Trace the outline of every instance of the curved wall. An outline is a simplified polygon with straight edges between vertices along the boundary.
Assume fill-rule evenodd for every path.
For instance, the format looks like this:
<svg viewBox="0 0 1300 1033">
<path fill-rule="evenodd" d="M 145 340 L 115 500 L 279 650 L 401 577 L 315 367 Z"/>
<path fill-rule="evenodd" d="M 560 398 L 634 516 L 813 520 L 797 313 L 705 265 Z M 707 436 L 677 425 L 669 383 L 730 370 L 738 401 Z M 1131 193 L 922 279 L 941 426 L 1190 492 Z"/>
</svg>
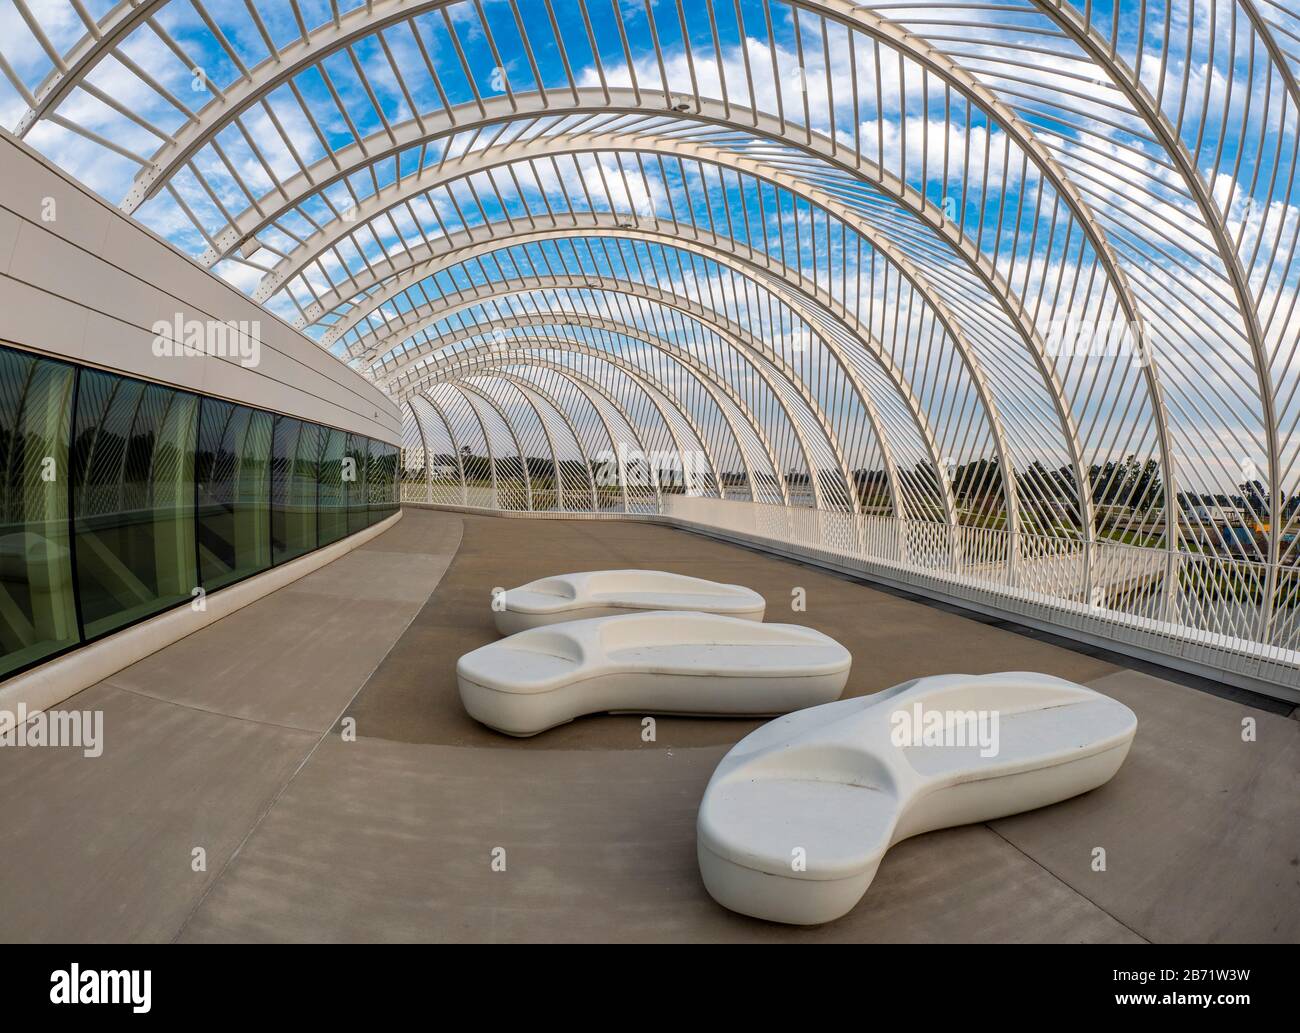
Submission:
<svg viewBox="0 0 1300 1033">
<path fill-rule="evenodd" d="M 222 613 L 263 593 L 252 583 L 265 577 L 268 592 L 369 536 L 359 534 L 394 515 L 400 423 L 395 406 L 373 384 L 49 165 L 23 145 L 0 132 L 0 450 L 0 679 L 11 678 L 0 696 L 29 700 L 23 681 L 41 681 L 40 705 L 48 705 L 88 684 L 73 668 L 105 675 L 104 664 L 57 657 L 90 643 L 122 638 L 106 652 L 129 662 L 194 629 L 190 620 L 157 621 L 167 610 L 199 611 L 194 599 L 242 583 L 217 607 Z"/>
<path fill-rule="evenodd" d="M 0 679 L 187 603 L 202 609 L 208 594 L 298 558 L 387 519 L 396 512 L 397 446 L 310 422 L 0 346 Z"/>
<path fill-rule="evenodd" d="M 391 443 L 400 442 L 400 420 L 396 406 L 384 392 L 284 322 L 64 174 L 26 146 L 0 130 L 0 342 L 210 396 L 269 410 Z M 236 340 L 220 326 L 231 323 L 257 331 L 255 344 Z M 182 341 L 159 342 L 156 325 L 182 329 Z M 185 332 L 202 330 L 204 349 L 184 350 Z"/>
</svg>

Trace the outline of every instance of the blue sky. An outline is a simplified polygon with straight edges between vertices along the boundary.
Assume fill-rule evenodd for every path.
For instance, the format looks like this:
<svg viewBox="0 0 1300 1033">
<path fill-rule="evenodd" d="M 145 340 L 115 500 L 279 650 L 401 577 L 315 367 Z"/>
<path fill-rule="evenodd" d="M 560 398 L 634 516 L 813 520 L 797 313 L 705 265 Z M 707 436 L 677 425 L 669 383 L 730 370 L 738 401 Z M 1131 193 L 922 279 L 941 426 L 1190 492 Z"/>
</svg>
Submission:
<svg viewBox="0 0 1300 1033">
<path fill-rule="evenodd" d="M 412 117 L 483 97 L 547 88 L 562 108 L 570 77 L 582 87 L 608 83 L 714 97 L 750 104 L 746 58 L 758 109 L 802 123 L 805 99 L 812 127 L 886 165 L 938 209 L 947 208 L 1016 292 L 1031 302 L 1094 283 L 1095 255 L 1063 217 L 1055 193 L 997 124 L 928 77 L 863 36 L 784 4 L 742 0 L 743 33 L 731 3 L 619 3 L 598 2 L 588 4 L 594 48 L 579 4 L 529 0 L 516 7 L 501 0 L 427 12 L 376 37 L 365 38 L 322 62 L 330 82 L 312 67 L 268 98 L 275 120 L 259 107 L 243 116 L 254 146 L 230 125 L 195 160 L 172 181 L 176 193 L 211 234 L 249 200 L 224 163 L 237 168 L 256 197 L 273 191 L 273 180 Z M 1186 189 L 1119 93 L 1042 31 L 1048 24 L 1025 3 L 968 13 L 972 22 L 1002 24 L 995 41 L 1053 49 L 1030 70 L 1014 68 L 983 27 L 927 25 L 934 9 L 886 6 L 888 16 L 946 38 L 939 45 L 1002 93 L 1072 175 L 1120 254 L 1155 333 L 1163 335 L 1168 393 L 1180 424 L 1199 428 L 1206 477 L 1262 447 L 1250 356 L 1218 256 Z M 1296 231 L 1300 189 L 1293 174 L 1294 110 L 1282 128 L 1276 82 L 1250 81 L 1249 35 L 1238 21 L 1236 53 L 1226 53 L 1233 4 L 1217 4 L 1219 25 L 1207 26 L 1209 3 L 1180 3 L 1167 32 L 1154 3 L 1140 31 L 1132 1 L 1119 11 L 1119 51 L 1133 64 L 1142 40 L 1142 79 L 1170 119 L 1205 106 L 1206 117 L 1186 119 L 1181 136 L 1220 204 L 1271 323 L 1282 422 L 1295 421 L 1294 320 L 1287 307 L 1269 303 L 1294 291 L 1297 273 L 1291 262 L 1265 260 L 1276 247 L 1284 257 Z M 206 5 L 236 55 L 227 56 L 189 0 L 175 0 L 160 9 L 156 22 L 192 60 L 185 63 L 148 27 L 134 32 L 121 50 L 160 90 L 114 58 L 104 61 L 88 81 L 157 128 L 154 133 L 82 90 L 67 99 L 58 113 L 145 159 L 212 97 L 208 83 L 223 91 L 267 55 L 262 33 L 241 3 L 213 0 Z M 945 245 L 879 190 L 823 168 L 815 177 L 897 239 L 978 322 L 1001 318 Z M 126 194 L 138 165 L 71 131 L 45 122 L 27 139 L 113 201 Z M 761 220 L 753 194 L 742 214 L 740 196 L 717 183 L 693 182 L 672 165 L 642 185 L 658 215 L 672 197 L 677 215 L 748 214 L 754 228 Z M 0 50 L 29 90 L 38 87 L 51 63 L 12 4 L 0 8 Z M 162 191 L 136 215 L 192 255 L 202 253 L 206 241 L 171 195 Z M 409 150 L 348 181 L 361 199 L 396 175 L 442 156 L 444 142 Z M 55 49 L 67 50 L 83 29 L 67 0 L 29 4 Z M 573 182 L 547 184 L 540 172 L 523 197 L 483 204 L 490 220 L 517 206 L 573 197 Z M 1082 366 L 1061 371 L 1082 422 L 1108 418 L 1088 390 L 1099 374 Z M 263 27 L 277 46 L 288 46 L 300 32 L 288 4 L 258 2 Z M 265 250 L 252 261 L 227 260 L 216 271 L 245 290 L 253 289 L 276 256 Z M 282 230 L 303 235 L 334 215 L 318 197 L 281 221 Z M 794 241 L 789 200 L 767 211 L 766 239 Z M 0 77 L 0 121 L 14 126 L 26 106 L 14 86 Z M 828 258 L 805 233 L 786 256 L 806 269 Z M 1202 401 L 1208 394 L 1237 400 L 1223 425 L 1207 426 Z M 326 0 L 299 4 L 309 30 L 332 18 Z M 762 144 L 764 155 L 806 175 L 808 159 Z M 1055 103 L 1093 97 L 1095 118 L 1063 113 Z M 1098 431 L 1097 449 L 1120 447 L 1124 431 Z M 1109 29 L 1112 7 L 1092 3 L 1093 24 Z M 652 19 L 666 62 L 662 72 L 649 45 Z M 327 191 L 338 210 L 352 201 L 342 183 Z M 293 237 L 272 228 L 265 243 L 288 249 Z M 297 311 L 282 293 L 271 308 L 291 318 Z M 96 18 L 113 7 L 111 0 L 86 0 Z M 550 23 L 553 15 L 565 44 L 566 67 Z M 1163 85 L 1156 75 L 1167 49 L 1170 63 Z M 756 142 L 732 136 L 728 145 L 753 150 Z M 1280 175 L 1252 175 L 1282 159 Z M 484 17 L 498 46 L 494 54 L 479 17 Z M 1119 422 L 1146 419 L 1140 405 Z M 466 208 L 439 212 L 453 224 Z M 1102 297 L 1093 286 L 1077 304 Z M 620 206 L 615 196 L 595 208 Z"/>
</svg>

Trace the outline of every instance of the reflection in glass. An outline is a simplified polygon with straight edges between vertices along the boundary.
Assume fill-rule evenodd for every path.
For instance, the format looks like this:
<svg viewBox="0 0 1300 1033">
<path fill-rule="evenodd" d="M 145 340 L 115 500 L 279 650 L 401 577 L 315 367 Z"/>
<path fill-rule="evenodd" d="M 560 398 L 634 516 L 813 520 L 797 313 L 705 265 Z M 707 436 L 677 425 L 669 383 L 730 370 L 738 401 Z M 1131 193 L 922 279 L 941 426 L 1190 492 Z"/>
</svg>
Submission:
<svg viewBox="0 0 1300 1033">
<path fill-rule="evenodd" d="M 191 598 L 198 583 L 196 564 L 193 477 L 197 424 L 198 396 L 86 369 L 81 370 L 73 426 L 72 468 L 76 571 L 85 635 L 92 639 Z"/>
<path fill-rule="evenodd" d="M 397 448 L 361 436 L 168 387 L 48 359 L 0 346 L 0 679 L 77 645 L 194 599 L 199 589 L 210 592 L 340 539 L 393 513 Z"/>
<path fill-rule="evenodd" d="M 290 417 L 276 416 L 272 453 L 272 538 L 273 560 L 277 564 L 304 554 L 316 547 L 317 468 L 319 447 L 317 426 Z"/>
<path fill-rule="evenodd" d="M 347 484 L 342 480 L 347 437 L 342 431 L 322 427 L 320 436 L 321 444 L 318 478 L 318 545 L 325 545 L 341 539 L 348 533 L 347 504 Z"/>
<path fill-rule="evenodd" d="M 75 372 L 71 366 L 0 348 L 0 649 L 0 677 L 78 642 L 67 505 L 68 422 Z"/>
<path fill-rule="evenodd" d="M 269 494 L 269 465 L 272 419 L 271 414 L 215 399 L 203 399 L 196 464 L 198 508 L 198 549 L 203 588 L 210 591 L 265 569 L 270 566 Z"/>
<path fill-rule="evenodd" d="M 372 440 L 369 444 L 368 488 L 369 502 L 369 523 L 373 524 L 388 518 L 396 509 L 395 498 L 398 451 L 395 446 Z"/>
<path fill-rule="evenodd" d="M 367 440 L 364 436 L 348 435 L 345 455 L 344 474 L 347 502 L 347 530 L 349 534 L 364 529 L 368 524 L 368 509 L 367 486 L 368 454 Z"/>
</svg>

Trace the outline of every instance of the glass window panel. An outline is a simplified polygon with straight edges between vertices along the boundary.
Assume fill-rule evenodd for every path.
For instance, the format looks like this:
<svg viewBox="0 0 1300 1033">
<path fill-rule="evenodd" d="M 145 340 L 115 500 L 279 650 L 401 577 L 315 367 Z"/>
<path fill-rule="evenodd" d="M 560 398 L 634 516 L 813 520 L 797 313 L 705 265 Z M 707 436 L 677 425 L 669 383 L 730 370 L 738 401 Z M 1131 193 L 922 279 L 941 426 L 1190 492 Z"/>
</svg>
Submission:
<svg viewBox="0 0 1300 1033">
<path fill-rule="evenodd" d="M 367 481 L 368 454 L 366 438 L 348 434 L 347 441 L 346 459 L 352 461 L 344 465 L 344 479 L 347 492 L 347 533 L 351 534 L 364 528 L 368 524 Z"/>
<path fill-rule="evenodd" d="M 397 497 L 399 450 L 397 446 L 389 444 L 381 444 L 383 463 L 382 467 L 383 487 L 380 500 L 381 509 L 383 518 L 387 518 L 398 510 Z"/>
<path fill-rule="evenodd" d="M 95 638 L 191 598 L 197 583 L 194 507 L 194 456 L 197 439 L 198 396 L 85 368 L 81 373 L 74 422 L 72 465 L 76 573 L 86 638 Z"/>
<path fill-rule="evenodd" d="M 347 442 L 347 436 L 341 431 L 322 427 L 320 433 L 320 460 L 318 470 L 318 545 L 325 545 L 341 539 L 347 534 L 347 485 L 343 479 L 343 468 Z"/>
<path fill-rule="evenodd" d="M 389 445 L 389 486 L 388 509 L 390 515 L 399 511 L 400 471 L 400 448 L 395 445 Z"/>
<path fill-rule="evenodd" d="M 295 467 L 295 488 L 298 508 L 302 515 L 300 525 L 297 532 L 304 552 L 317 548 L 318 473 L 320 440 L 324 429 L 315 424 L 304 423 L 301 429 Z"/>
<path fill-rule="evenodd" d="M 317 466 L 319 445 L 317 427 L 292 418 L 276 416 L 272 455 L 272 539 L 273 559 L 276 564 L 300 556 L 316 547 Z"/>
<path fill-rule="evenodd" d="M 112 632 L 193 598 L 196 589 L 215 590 L 379 522 L 397 510 L 398 447 L 224 401 L 0 347 L 0 678 L 77 644 Z"/>
<path fill-rule="evenodd" d="M 75 368 L 8 349 L 0 349 L 0 624 L 0 677 L 77 643 L 78 637 L 68 519 L 68 447 Z"/>
<path fill-rule="evenodd" d="M 385 517 L 382 507 L 383 479 L 383 444 L 372 439 L 367 439 L 367 524 L 374 524 Z"/>
<path fill-rule="evenodd" d="M 196 468 L 198 507 L 197 531 L 200 569 L 205 590 L 213 590 L 267 568 L 270 564 L 269 467 L 272 424 L 271 414 L 215 399 L 202 400 Z"/>
</svg>

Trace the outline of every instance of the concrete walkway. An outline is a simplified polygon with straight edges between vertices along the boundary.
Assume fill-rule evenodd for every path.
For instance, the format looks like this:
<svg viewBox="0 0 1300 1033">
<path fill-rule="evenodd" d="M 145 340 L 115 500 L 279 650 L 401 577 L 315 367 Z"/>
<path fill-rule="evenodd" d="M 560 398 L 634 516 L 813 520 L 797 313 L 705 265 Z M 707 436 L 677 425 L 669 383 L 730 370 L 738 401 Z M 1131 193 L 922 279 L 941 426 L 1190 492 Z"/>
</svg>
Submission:
<svg viewBox="0 0 1300 1033">
<path fill-rule="evenodd" d="M 408 510 L 398 527 L 336 564 L 126 671 L 68 704 L 106 706 L 108 750 L 96 761 L 51 750 L 0 751 L 0 790 L 18 813 L 0 845 L 0 926 L 10 939 L 103 939 L 409 941 L 1188 941 L 1300 939 L 1300 723 L 777 559 L 663 527 L 616 522 L 511 520 Z M 843 920 L 819 929 L 793 929 L 741 918 L 714 905 L 700 885 L 694 854 L 694 817 L 702 789 L 718 760 L 755 722 L 660 718 L 655 742 L 644 742 L 638 716 L 593 716 L 527 741 L 502 738 L 467 719 L 455 696 L 454 663 L 458 655 L 493 638 L 489 592 L 562 569 L 654 567 L 748 584 L 768 598 L 768 619 L 808 623 L 842 640 L 855 654 L 850 694 L 868 693 L 922 673 L 1035 669 L 1083 681 L 1128 703 L 1139 715 L 1139 735 L 1126 766 L 1107 787 L 1060 805 L 992 823 L 927 834 L 893 848 L 863 903 Z M 207 873 L 191 872 L 191 849 L 207 845 Z M 793 590 L 803 589 L 807 610 L 792 613 Z M 1241 739 L 1245 718 L 1255 721 L 1256 741 Z"/>
<path fill-rule="evenodd" d="M 7 941 L 164 941 L 174 938 L 240 846 L 425 603 L 459 545 L 460 521 L 411 519 L 408 513 L 395 527 L 332 564 L 141 661 L 66 701 L 60 708 L 103 711 L 104 754 L 90 759 L 74 748 L 0 748 L 0 799 L 4 800 L 4 828 L 0 835 L 0 939 Z"/>
</svg>

